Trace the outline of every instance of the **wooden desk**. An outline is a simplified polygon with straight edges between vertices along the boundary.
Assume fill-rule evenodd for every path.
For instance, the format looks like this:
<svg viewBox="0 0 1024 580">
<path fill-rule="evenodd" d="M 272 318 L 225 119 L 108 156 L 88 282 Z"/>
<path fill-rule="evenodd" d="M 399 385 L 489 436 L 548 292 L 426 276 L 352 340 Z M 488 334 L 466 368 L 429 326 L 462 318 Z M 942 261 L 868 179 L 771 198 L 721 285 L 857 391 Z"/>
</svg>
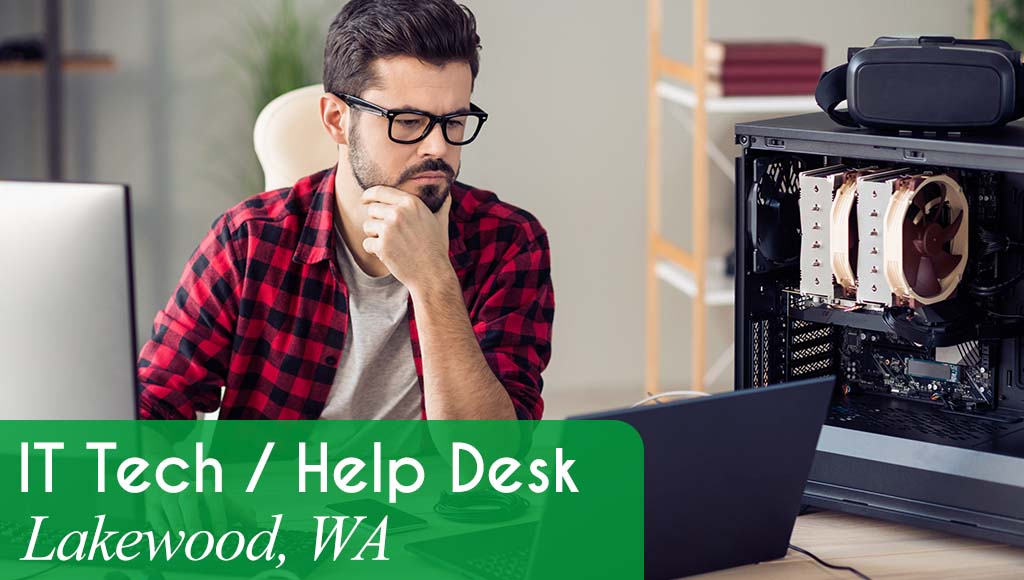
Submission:
<svg viewBox="0 0 1024 580">
<path fill-rule="evenodd" d="M 791 543 L 811 552 L 831 564 L 853 566 L 874 580 L 898 578 L 902 580 L 971 579 L 1024 579 L 1024 549 L 835 512 L 821 512 L 798 517 Z M 803 554 L 791 550 L 784 559 L 697 576 L 700 580 L 765 579 L 790 580 L 815 579 L 858 579 L 853 573 L 825 568 Z"/>
</svg>

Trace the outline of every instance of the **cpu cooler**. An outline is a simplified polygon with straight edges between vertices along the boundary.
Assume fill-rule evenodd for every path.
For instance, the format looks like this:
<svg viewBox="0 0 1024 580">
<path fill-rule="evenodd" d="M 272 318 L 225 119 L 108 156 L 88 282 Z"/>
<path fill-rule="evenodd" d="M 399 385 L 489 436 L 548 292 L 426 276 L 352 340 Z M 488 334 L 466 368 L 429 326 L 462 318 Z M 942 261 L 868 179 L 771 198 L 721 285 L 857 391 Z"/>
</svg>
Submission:
<svg viewBox="0 0 1024 580">
<path fill-rule="evenodd" d="M 944 301 L 953 296 L 964 274 L 968 250 L 968 212 L 967 199 L 957 181 L 951 175 L 926 173 L 915 174 L 906 169 L 853 168 L 832 166 L 800 173 L 800 209 L 804 235 L 801 248 L 801 291 L 807 294 L 881 305 L 918 307 Z"/>
</svg>

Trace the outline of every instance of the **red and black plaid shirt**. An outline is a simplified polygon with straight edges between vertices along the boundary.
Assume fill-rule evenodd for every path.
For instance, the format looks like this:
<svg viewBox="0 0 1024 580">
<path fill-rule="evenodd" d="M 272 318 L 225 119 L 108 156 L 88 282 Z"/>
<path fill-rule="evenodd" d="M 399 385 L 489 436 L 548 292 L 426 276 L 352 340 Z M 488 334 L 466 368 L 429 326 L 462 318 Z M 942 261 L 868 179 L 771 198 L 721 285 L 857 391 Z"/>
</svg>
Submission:
<svg viewBox="0 0 1024 580">
<path fill-rule="evenodd" d="M 348 325 L 348 290 L 335 265 L 333 219 L 335 172 L 332 168 L 302 179 L 292 187 L 255 195 L 219 217 L 188 262 L 173 297 L 155 318 L 152 338 L 142 347 L 138 367 L 140 415 L 144 418 L 195 418 L 196 411 L 211 412 L 220 407 L 222 418 L 284 419 L 319 418 L 334 380 Z M 520 419 L 541 419 L 543 410 L 541 373 L 549 361 L 554 304 L 547 233 L 531 214 L 500 201 L 493 193 L 455 183 L 451 190 L 450 259 L 459 279 L 471 323 L 487 363 L 508 392 Z M 422 363 L 412 302 L 408 315 L 414 360 L 422 389 Z"/>
</svg>

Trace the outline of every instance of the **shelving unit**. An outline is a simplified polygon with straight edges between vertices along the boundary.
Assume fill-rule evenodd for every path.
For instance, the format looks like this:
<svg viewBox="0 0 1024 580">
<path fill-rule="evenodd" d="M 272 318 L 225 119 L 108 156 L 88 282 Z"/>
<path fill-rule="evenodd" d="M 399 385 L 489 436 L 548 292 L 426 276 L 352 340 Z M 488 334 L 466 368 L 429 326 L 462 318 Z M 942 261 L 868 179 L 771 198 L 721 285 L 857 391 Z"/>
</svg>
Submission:
<svg viewBox="0 0 1024 580">
<path fill-rule="evenodd" d="M 708 114 L 777 113 L 781 114 L 816 111 L 817 107 L 812 96 L 721 97 L 706 99 L 704 50 L 707 40 L 707 0 L 691 0 L 693 63 L 685 63 L 667 57 L 661 50 L 661 26 L 662 0 L 647 0 L 648 58 L 647 176 L 646 345 L 645 389 L 649 395 L 659 392 L 660 336 L 659 311 L 659 283 L 664 282 L 691 298 L 692 316 L 691 389 L 702 390 L 727 368 L 733 350 L 731 345 L 705 372 L 707 324 L 707 308 L 728 306 L 734 304 L 734 281 L 722 272 L 721 260 L 709 263 L 707 250 L 708 226 L 708 169 L 710 160 L 733 180 L 735 176 L 731 158 L 707 139 Z M 688 251 L 671 242 L 661 234 L 661 106 L 663 100 L 692 110 L 692 119 L 677 117 L 692 136 L 691 216 L 693 237 L 692 250 Z M 987 36 L 991 11 L 990 0 L 973 0 L 972 30 L 976 39 Z"/>
<path fill-rule="evenodd" d="M 114 59 L 104 56 L 74 56 L 66 55 L 62 60 L 61 69 L 65 72 L 109 72 L 115 69 Z M 0 74 L 32 74 L 46 71 L 45 62 L 21 61 L 9 61 L 0 63 Z"/>
<path fill-rule="evenodd" d="M 63 176 L 63 78 L 64 72 L 83 73 L 100 73 L 113 71 L 116 67 L 114 60 L 110 57 L 101 55 L 64 55 L 61 37 L 62 8 L 61 0 L 45 0 L 44 9 L 44 27 L 43 39 L 45 59 L 39 62 L 25 61 L 10 61 L 0 62 L 0 74 L 29 74 L 40 73 L 44 74 L 45 108 L 45 129 L 47 160 L 47 178 L 52 181 L 60 181 Z"/>
<path fill-rule="evenodd" d="M 761 96 L 741 97 L 737 96 L 706 98 L 704 108 L 707 113 L 732 113 L 736 114 L 769 112 L 790 113 L 806 112 L 817 108 L 814 98 L 810 96 Z M 691 108 L 697 108 L 697 96 L 694 90 L 665 81 L 659 81 L 656 85 L 656 91 L 659 96 L 667 101 Z"/>
</svg>

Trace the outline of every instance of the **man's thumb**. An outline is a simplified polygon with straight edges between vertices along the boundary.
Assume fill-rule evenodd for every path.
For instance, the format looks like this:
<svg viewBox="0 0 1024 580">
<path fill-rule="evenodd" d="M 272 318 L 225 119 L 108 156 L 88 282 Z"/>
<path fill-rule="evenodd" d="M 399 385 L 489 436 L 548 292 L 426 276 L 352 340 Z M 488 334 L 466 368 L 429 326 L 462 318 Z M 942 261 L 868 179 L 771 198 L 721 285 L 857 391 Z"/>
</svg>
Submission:
<svg viewBox="0 0 1024 580">
<path fill-rule="evenodd" d="M 449 219 L 450 210 L 452 203 L 452 196 L 449 192 L 449 195 L 445 199 L 441 207 L 437 213 L 438 218 L 443 225 L 447 226 Z"/>
</svg>

